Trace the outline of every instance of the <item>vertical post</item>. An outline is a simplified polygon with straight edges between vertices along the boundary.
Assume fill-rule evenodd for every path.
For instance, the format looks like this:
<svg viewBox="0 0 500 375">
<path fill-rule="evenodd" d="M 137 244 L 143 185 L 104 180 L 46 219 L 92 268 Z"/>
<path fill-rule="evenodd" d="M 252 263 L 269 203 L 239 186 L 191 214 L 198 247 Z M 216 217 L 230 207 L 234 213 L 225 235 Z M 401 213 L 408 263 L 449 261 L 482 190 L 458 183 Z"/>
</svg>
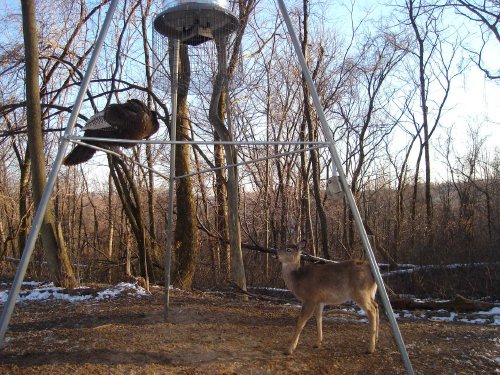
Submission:
<svg viewBox="0 0 500 375">
<path fill-rule="evenodd" d="M 176 147 L 176 143 L 171 143 L 170 156 L 169 189 L 167 219 L 167 233 L 165 271 L 164 320 L 167 321 L 169 314 L 169 294 L 171 261 L 171 255 L 173 239 L 173 212 L 174 200 L 175 178 L 175 167 Z M 172 142 L 176 141 L 177 104 L 178 82 L 178 78 L 180 42 L 178 39 L 173 39 L 173 56 L 171 68 L 172 79 L 171 90 L 171 122 L 170 137 Z"/>
<path fill-rule="evenodd" d="M 295 50 L 298 59 L 301 66 L 303 75 L 306 80 L 319 118 L 323 133 L 329 144 L 329 149 L 332 155 L 333 160 L 339 175 L 340 181 L 354 218 L 358 230 L 364 246 L 379 292 L 381 298 L 395 339 L 398 347 L 407 373 L 413 375 L 414 373 L 405 345 L 396 320 L 374 255 L 358 209 L 342 168 L 342 164 L 334 143 L 333 137 L 330 131 L 316 88 L 301 50 L 300 44 L 294 30 L 284 2 L 284 0 L 277 0 L 279 5 L 280 11 L 285 22 Z"/>
<path fill-rule="evenodd" d="M 19 265 L 6 303 L 2 312 L 0 323 L 0 348 L 4 346 L 4 339 L 15 305 L 22 284 L 41 226 L 56 180 L 59 171 L 69 142 L 67 137 L 72 134 L 80 109 L 101 49 L 118 3 L 118 0 L 112 0 L 93 52 L 83 79 L 65 131 L 64 135 L 61 139 L 58 152 L 47 180 L 46 186 L 36 211 L 28 238 L 24 248 L 22 257 Z"/>
</svg>

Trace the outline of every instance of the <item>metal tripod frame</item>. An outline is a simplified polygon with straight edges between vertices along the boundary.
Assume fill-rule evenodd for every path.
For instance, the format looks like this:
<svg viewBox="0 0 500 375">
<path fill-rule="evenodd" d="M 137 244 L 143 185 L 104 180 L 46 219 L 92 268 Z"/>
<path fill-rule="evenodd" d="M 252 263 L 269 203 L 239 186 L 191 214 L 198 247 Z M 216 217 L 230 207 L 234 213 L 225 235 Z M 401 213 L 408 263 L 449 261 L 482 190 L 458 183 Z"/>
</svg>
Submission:
<svg viewBox="0 0 500 375">
<path fill-rule="evenodd" d="M 47 179 L 47 183 L 34 217 L 31 229 L 6 303 L 2 311 L 0 323 L 0 350 L 5 344 L 5 336 L 15 305 L 41 226 L 61 165 L 73 132 L 79 112 L 102 46 L 117 6 L 118 0 L 112 0 L 86 71 L 70 116 L 66 130 L 61 140 L 57 155 Z M 326 119 L 315 85 L 313 81 L 283 0 L 277 0 L 281 14 L 284 20 L 302 70 L 303 75 L 306 80 L 322 129 L 336 169 L 346 198 L 351 210 L 376 282 L 394 337 L 402 358 L 407 374 L 413 375 L 414 372 L 383 281 L 360 214 L 342 168 L 342 164 Z M 171 143 L 170 158 L 169 193 L 167 219 L 167 232 L 165 278 L 165 299 L 164 318 L 168 319 L 169 307 L 169 295 L 170 273 L 173 226 L 173 211 L 175 175 L 175 167 L 176 123 L 179 46 L 179 40 L 173 40 L 174 49 L 172 95 L 172 112 Z"/>
</svg>

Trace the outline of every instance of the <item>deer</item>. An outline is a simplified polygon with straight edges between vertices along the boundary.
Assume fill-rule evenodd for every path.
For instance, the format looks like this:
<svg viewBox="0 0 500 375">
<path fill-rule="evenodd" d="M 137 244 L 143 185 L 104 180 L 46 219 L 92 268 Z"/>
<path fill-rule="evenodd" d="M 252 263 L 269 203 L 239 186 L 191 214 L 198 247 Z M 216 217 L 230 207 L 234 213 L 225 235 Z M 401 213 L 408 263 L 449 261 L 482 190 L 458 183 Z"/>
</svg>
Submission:
<svg viewBox="0 0 500 375">
<path fill-rule="evenodd" d="M 281 262 L 283 279 L 287 287 L 303 304 L 297 322 L 293 338 L 285 354 L 291 355 L 297 346 L 301 332 L 314 313 L 317 326 L 317 340 L 314 347 L 320 347 L 323 341 L 322 320 L 323 308 L 325 304 L 336 305 L 351 300 L 366 312 L 369 323 L 370 338 L 368 343 L 367 354 L 373 353 L 378 339 L 379 321 L 378 305 L 375 299 L 377 287 L 368 262 L 360 260 L 350 260 L 327 264 L 312 263 L 301 266 L 301 253 L 308 243 L 303 240 L 296 245 L 292 245 L 285 248 L 276 250 L 278 260 Z"/>
</svg>

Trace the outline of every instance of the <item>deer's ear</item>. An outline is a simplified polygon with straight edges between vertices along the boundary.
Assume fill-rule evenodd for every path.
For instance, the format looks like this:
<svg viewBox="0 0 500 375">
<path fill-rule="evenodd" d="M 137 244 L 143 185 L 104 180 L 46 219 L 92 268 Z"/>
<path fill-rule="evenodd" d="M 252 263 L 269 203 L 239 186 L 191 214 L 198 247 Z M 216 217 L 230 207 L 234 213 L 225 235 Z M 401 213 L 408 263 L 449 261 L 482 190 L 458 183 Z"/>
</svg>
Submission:
<svg viewBox="0 0 500 375">
<path fill-rule="evenodd" d="M 304 251 L 306 249 L 307 245 L 307 240 L 304 239 L 300 241 L 297 245 L 297 249 L 301 251 Z"/>
</svg>

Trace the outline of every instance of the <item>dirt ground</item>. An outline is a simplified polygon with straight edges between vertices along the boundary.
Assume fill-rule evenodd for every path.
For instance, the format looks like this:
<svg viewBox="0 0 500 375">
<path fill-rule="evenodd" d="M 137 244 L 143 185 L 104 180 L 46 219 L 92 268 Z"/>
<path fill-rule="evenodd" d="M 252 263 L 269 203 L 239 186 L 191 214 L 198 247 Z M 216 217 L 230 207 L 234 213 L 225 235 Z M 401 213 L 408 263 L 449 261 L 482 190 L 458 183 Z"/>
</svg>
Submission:
<svg viewBox="0 0 500 375">
<path fill-rule="evenodd" d="M 172 291 L 169 321 L 163 321 L 163 289 L 155 288 L 150 296 L 123 296 L 109 300 L 72 303 L 58 300 L 17 304 L 6 339 L 6 346 L 0 350 L 0 374 L 401 374 L 405 372 L 387 320 L 382 317 L 380 336 L 376 352 L 370 355 L 365 354 L 369 327 L 355 317 L 341 314 L 337 311 L 326 311 L 324 322 L 324 345 L 320 348 L 313 348 L 316 334 L 314 321 L 310 321 L 304 330 L 295 353 L 291 356 L 284 355 L 284 351 L 290 340 L 298 311 L 297 306 L 253 300 L 243 301 L 233 296 L 215 293 Z M 499 374 L 500 338 L 499 326 L 402 320 L 400 326 L 415 372 L 419 374 Z"/>
</svg>

